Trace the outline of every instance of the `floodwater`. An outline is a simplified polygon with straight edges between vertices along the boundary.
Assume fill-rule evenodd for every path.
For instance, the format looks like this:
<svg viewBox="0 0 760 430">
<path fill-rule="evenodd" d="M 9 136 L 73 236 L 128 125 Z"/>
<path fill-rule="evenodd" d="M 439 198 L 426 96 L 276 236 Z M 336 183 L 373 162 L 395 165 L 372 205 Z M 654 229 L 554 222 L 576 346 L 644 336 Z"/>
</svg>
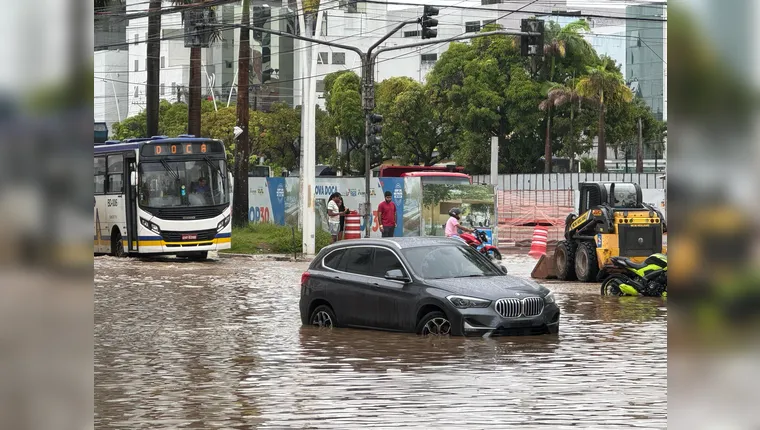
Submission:
<svg viewBox="0 0 760 430">
<path fill-rule="evenodd" d="M 415 335 L 351 329 L 324 330 L 301 326 L 298 309 L 300 275 L 308 264 L 257 258 L 220 258 L 198 263 L 172 259 L 148 260 L 97 257 L 95 263 L 95 421 L 97 428 L 359 428 L 363 426 L 431 428 L 497 428 L 547 426 L 551 428 L 667 428 L 667 307 L 664 299 L 599 297 L 598 284 L 545 283 L 554 291 L 562 313 L 559 335 L 503 338 L 422 338 Z M 528 277 L 535 261 L 526 256 L 505 255 L 511 274 Z"/>
</svg>

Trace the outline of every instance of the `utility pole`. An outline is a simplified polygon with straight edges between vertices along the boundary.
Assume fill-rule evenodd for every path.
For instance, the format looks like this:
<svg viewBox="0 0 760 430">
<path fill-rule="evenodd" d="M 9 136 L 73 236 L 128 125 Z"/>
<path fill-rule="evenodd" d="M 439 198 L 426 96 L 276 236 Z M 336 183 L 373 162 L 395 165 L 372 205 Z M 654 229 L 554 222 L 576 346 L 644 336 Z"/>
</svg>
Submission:
<svg viewBox="0 0 760 430">
<path fill-rule="evenodd" d="M 382 121 L 382 116 L 371 113 L 374 108 L 374 64 L 379 54 L 391 51 L 447 42 L 499 35 L 521 36 L 521 43 L 530 43 L 529 55 L 539 55 L 536 46 L 543 37 L 543 32 L 499 30 L 481 33 L 462 35 L 440 40 L 428 40 L 414 43 L 375 49 L 386 40 L 406 25 L 425 22 L 423 34 L 429 38 L 435 37 L 437 31 L 431 28 L 437 25 L 437 20 L 428 17 L 438 14 L 438 9 L 430 6 L 425 6 L 422 18 L 401 22 L 388 33 L 377 41 L 365 52 L 353 46 L 321 40 L 315 38 L 246 25 L 248 29 L 323 45 L 335 47 L 355 52 L 360 58 L 361 62 L 362 101 L 365 114 L 365 203 L 366 208 L 365 221 L 365 237 L 369 237 L 371 229 L 370 221 L 371 217 L 370 192 L 371 173 L 370 166 L 371 148 L 369 143 L 376 123 Z M 310 194 L 301 196 L 302 212 L 310 212 L 313 220 L 313 189 L 306 189 L 305 182 L 314 182 L 314 156 L 306 149 L 309 145 L 302 141 L 304 159 L 301 163 L 302 188 L 301 192 Z M 307 235 L 307 229 L 314 229 L 307 222 L 306 216 L 302 216 L 304 249 L 314 247 L 314 235 Z M 302 135 L 304 131 L 303 121 L 309 121 L 307 113 L 313 117 L 313 106 L 309 110 L 305 103 L 312 103 L 304 93 L 305 98 L 302 109 Z M 310 180 L 302 177 L 308 172 L 312 172 Z M 227 28 L 244 26 L 240 25 L 223 25 Z M 543 30 L 543 21 L 540 25 L 535 27 Z M 303 139 L 309 139 L 305 133 Z M 307 27 L 304 21 L 303 27 Z"/>
<path fill-rule="evenodd" d="M 235 227 L 244 227 L 249 223 L 248 213 L 249 209 L 248 178 L 248 172 L 250 155 L 249 128 L 249 92 L 250 34 L 248 26 L 250 19 L 250 13 L 249 0 L 243 0 L 238 69 L 238 85 L 236 111 L 237 115 L 237 125 L 242 131 L 238 137 L 235 150 L 234 165 L 235 176 L 233 194 L 233 212 L 232 222 Z"/>
<path fill-rule="evenodd" d="M 636 162 L 636 173 L 643 173 L 643 143 L 642 124 L 642 120 L 640 117 L 638 120 L 638 140 Z"/>
<path fill-rule="evenodd" d="M 149 6 L 150 15 L 148 17 L 147 57 L 146 68 L 147 72 L 146 93 L 146 110 L 147 136 L 155 136 L 159 134 L 158 128 L 159 118 L 159 92 L 160 70 L 160 47 L 161 17 L 160 13 L 162 0 L 151 0 Z"/>
</svg>

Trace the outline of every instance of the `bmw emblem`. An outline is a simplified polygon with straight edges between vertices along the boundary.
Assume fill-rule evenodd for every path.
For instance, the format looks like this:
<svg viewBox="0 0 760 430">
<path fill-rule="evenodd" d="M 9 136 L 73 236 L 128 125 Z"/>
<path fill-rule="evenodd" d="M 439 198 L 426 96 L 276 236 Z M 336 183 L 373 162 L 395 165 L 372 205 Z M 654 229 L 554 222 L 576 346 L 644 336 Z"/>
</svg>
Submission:
<svg viewBox="0 0 760 430">
<path fill-rule="evenodd" d="M 643 238 L 638 238 L 638 243 L 639 245 L 643 245 L 644 241 Z"/>
</svg>

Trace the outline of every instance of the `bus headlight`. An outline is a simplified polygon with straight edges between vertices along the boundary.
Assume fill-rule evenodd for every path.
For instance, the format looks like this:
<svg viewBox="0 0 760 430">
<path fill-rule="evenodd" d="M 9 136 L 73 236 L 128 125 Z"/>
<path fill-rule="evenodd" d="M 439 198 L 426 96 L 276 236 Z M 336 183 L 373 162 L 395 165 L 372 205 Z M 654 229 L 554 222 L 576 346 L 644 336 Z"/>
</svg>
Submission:
<svg viewBox="0 0 760 430">
<path fill-rule="evenodd" d="M 228 215 L 218 223 L 217 228 L 218 232 L 219 231 L 223 229 L 229 224 L 231 217 L 232 216 Z"/>
<path fill-rule="evenodd" d="M 161 235 L 161 231 L 158 225 L 145 219 L 141 217 L 140 216 L 140 221 L 143 226 L 157 234 Z"/>
</svg>

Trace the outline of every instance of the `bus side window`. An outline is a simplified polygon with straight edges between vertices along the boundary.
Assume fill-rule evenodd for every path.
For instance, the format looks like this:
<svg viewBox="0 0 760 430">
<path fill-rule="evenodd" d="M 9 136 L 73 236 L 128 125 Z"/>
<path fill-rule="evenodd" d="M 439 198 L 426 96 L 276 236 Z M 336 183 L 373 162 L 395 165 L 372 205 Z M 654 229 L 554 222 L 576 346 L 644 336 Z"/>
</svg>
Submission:
<svg viewBox="0 0 760 430">
<path fill-rule="evenodd" d="M 94 157 L 94 178 L 95 194 L 103 194 L 105 191 L 105 185 L 106 163 L 105 157 Z"/>
<path fill-rule="evenodd" d="M 107 165 L 108 163 L 108 193 L 121 193 L 124 191 L 123 186 L 123 156 L 120 154 L 116 155 L 112 155 L 108 156 Z"/>
</svg>

